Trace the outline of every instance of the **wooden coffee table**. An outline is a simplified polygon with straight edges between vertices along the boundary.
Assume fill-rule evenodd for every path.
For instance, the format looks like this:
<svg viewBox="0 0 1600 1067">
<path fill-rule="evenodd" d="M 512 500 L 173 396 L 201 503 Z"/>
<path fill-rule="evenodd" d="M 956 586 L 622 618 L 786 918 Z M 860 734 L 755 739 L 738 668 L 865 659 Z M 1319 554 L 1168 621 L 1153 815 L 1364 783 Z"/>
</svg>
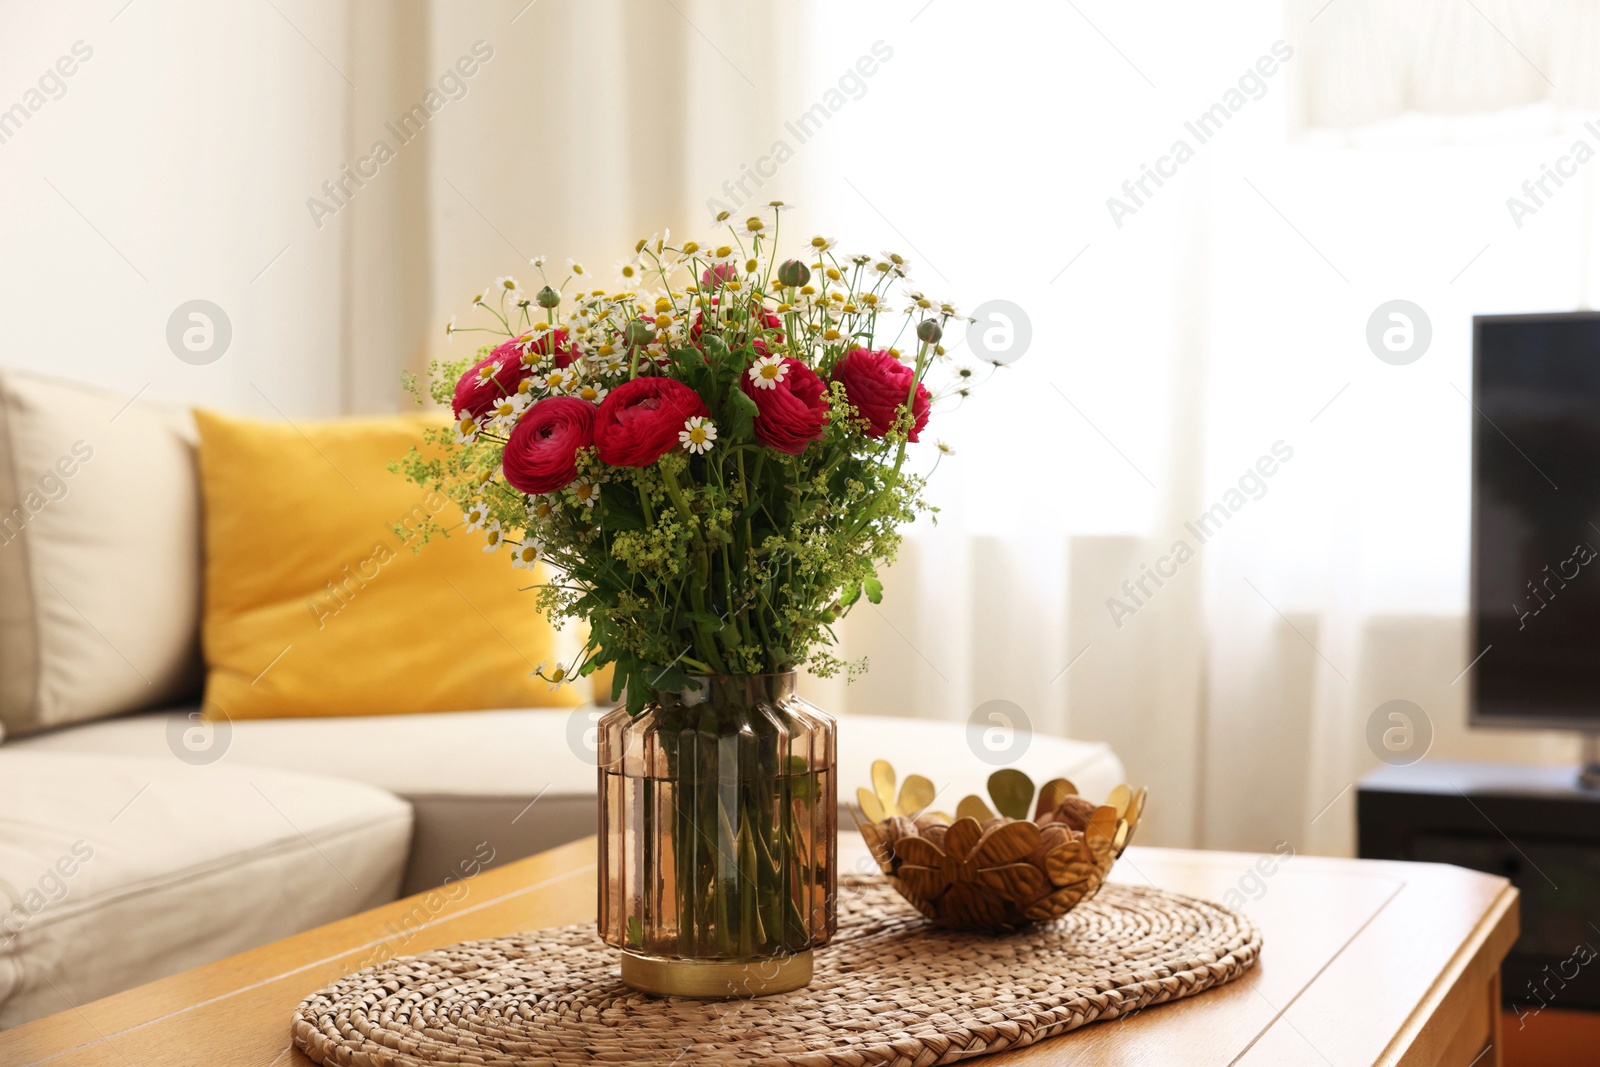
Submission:
<svg viewBox="0 0 1600 1067">
<path fill-rule="evenodd" d="M 1242 980 L 1201 995 L 1097 1024 L 994 1059 L 995 1066 L 1092 1064 L 1399 1065 L 1490 1067 L 1500 1063 L 1499 965 L 1517 935 L 1517 892 L 1504 879 L 1448 866 L 1295 856 L 1262 875 L 1255 855 L 1133 847 L 1119 861 L 1112 880 L 1159 886 L 1218 901 L 1236 892 L 1263 932 L 1265 945 L 1260 963 Z M 289 1044 L 289 1016 L 303 997 L 340 976 L 394 955 L 419 952 L 464 940 L 595 919 L 595 841 L 587 839 L 478 875 L 448 900 L 442 893 L 420 895 L 93 1003 L 63 1006 L 61 1013 L 0 1034 L 0 1063 L 10 1067 L 41 1063 L 62 1067 L 294 1067 L 311 1063 Z M 866 863 L 859 837 L 846 835 L 839 845 L 842 865 Z"/>
</svg>

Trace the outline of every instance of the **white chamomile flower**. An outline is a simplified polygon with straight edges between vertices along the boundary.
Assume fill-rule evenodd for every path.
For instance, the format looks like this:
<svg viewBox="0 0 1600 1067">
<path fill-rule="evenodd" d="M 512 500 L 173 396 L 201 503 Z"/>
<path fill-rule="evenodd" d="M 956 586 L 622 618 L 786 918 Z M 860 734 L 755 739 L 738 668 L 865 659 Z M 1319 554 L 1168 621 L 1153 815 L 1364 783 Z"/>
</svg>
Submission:
<svg viewBox="0 0 1600 1067">
<path fill-rule="evenodd" d="M 739 251 L 731 245 L 720 245 L 715 248 L 707 250 L 708 257 L 714 262 L 719 264 L 731 262 Z"/>
<path fill-rule="evenodd" d="M 625 287 L 636 287 L 643 279 L 643 272 L 637 260 L 630 259 L 618 261 L 615 265 L 615 271 L 618 278 Z"/>
<path fill-rule="evenodd" d="M 936 447 L 941 454 L 947 456 L 952 456 L 956 454 L 955 448 L 946 442 L 940 440 L 936 442 Z"/>
<path fill-rule="evenodd" d="M 835 238 L 823 235 L 816 235 L 811 238 L 809 243 L 814 254 L 820 254 L 829 250 L 835 247 L 838 241 Z"/>
<path fill-rule="evenodd" d="M 462 444 L 475 442 L 481 428 L 477 419 L 470 415 L 462 415 L 457 424 L 457 432 L 455 443 Z"/>
<path fill-rule="evenodd" d="M 557 691 L 573 677 L 565 667 L 558 665 L 546 675 L 546 664 L 542 661 L 534 670 L 533 675 L 547 681 L 549 691 Z"/>
<path fill-rule="evenodd" d="M 600 482 L 588 478 L 578 478 L 568 487 L 568 491 L 576 503 L 591 508 L 598 502 L 600 495 Z"/>
<path fill-rule="evenodd" d="M 503 547 L 504 537 L 500 521 L 491 519 L 484 527 L 485 539 L 486 543 L 483 552 L 492 553 Z"/>
<path fill-rule="evenodd" d="M 591 382 L 585 382 L 578 386 L 573 395 L 587 402 L 598 405 L 605 397 L 609 393 L 609 389 Z"/>
<path fill-rule="evenodd" d="M 488 521 L 488 505 L 482 501 L 476 501 L 463 513 L 463 523 L 464 529 L 470 532 L 485 528 Z"/>
<path fill-rule="evenodd" d="M 729 222 L 733 215 L 732 211 L 725 209 L 714 214 L 710 225 L 717 226 L 721 226 Z"/>
<path fill-rule="evenodd" d="M 541 496 L 529 504 L 527 511 L 530 521 L 537 522 L 548 519 L 554 514 L 554 507 L 548 497 Z"/>
<path fill-rule="evenodd" d="M 795 205 L 779 200 L 771 200 L 764 205 L 761 210 L 763 214 L 776 218 L 780 213 L 792 210 Z"/>
<path fill-rule="evenodd" d="M 763 233 L 767 228 L 765 221 L 760 216 L 750 216 L 741 224 L 737 227 L 739 232 L 749 236 L 754 236 Z"/>
<path fill-rule="evenodd" d="M 781 355 L 769 355 L 759 359 L 749 368 L 748 375 L 755 388 L 773 390 L 785 377 L 789 368 Z"/>
<path fill-rule="evenodd" d="M 488 416 L 488 424 L 491 429 L 507 432 L 513 427 L 530 402 L 529 396 L 521 391 L 498 398 L 485 414 Z"/>
<path fill-rule="evenodd" d="M 538 383 L 551 395 L 558 395 L 566 393 L 576 386 L 578 382 L 578 375 L 571 369 L 553 367 L 542 373 Z"/>
<path fill-rule="evenodd" d="M 457 328 L 457 316 L 452 315 L 447 322 L 446 329 L 447 343 L 453 343 L 453 335 Z"/>
<path fill-rule="evenodd" d="M 679 444 L 686 450 L 694 454 L 702 454 L 710 450 L 717 438 L 717 430 L 715 425 L 710 419 L 700 416 L 694 416 L 686 420 L 684 429 L 679 432 Z"/>
<path fill-rule="evenodd" d="M 639 240 L 635 245 L 635 255 L 651 255 L 659 258 L 666 250 L 666 246 L 670 239 L 670 230 L 653 233 L 650 237 Z"/>
<path fill-rule="evenodd" d="M 570 272 L 574 275 L 581 276 L 585 276 L 586 272 L 582 264 L 569 258 L 567 262 Z"/>
<path fill-rule="evenodd" d="M 605 376 L 614 376 L 627 371 L 627 360 L 621 351 L 611 344 L 600 344 L 591 360 L 592 364 L 599 373 Z"/>
<path fill-rule="evenodd" d="M 496 383 L 496 376 L 501 368 L 495 363 L 490 362 L 478 369 L 476 387 L 480 388 Z"/>
<path fill-rule="evenodd" d="M 529 262 L 534 268 L 542 271 L 542 269 L 546 261 L 546 257 L 544 255 L 541 255 L 530 258 Z"/>
<path fill-rule="evenodd" d="M 513 567 L 519 569 L 533 569 L 540 557 L 540 547 L 538 541 L 530 536 L 525 536 L 522 540 L 513 546 Z"/>
<path fill-rule="evenodd" d="M 509 296 L 514 302 L 522 297 L 522 291 L 516 279 L 511 276 L 502 276 L 496 278 L 493 285 L 493 290 L 503 295 Z"/>
</svg>

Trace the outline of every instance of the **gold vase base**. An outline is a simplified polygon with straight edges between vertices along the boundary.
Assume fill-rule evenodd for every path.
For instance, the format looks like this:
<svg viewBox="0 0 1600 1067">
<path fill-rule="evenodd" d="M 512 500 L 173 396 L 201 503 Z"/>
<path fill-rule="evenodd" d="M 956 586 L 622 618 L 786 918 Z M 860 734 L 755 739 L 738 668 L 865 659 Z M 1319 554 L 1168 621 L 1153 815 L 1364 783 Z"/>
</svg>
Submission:
<svg viewBox="0 0 1600 1067">
<path fill-rule="evenodd" d="M 695 999 L 729 999 L 755 997 L 784 993 L 805 987 L 812 981 L 813 959 L 811 949 L 794 955 L 738 962 L 648 957 L 623 951 L 621 961 L 621 980 L 634 990 L 655 995 Z"/>
</svg>

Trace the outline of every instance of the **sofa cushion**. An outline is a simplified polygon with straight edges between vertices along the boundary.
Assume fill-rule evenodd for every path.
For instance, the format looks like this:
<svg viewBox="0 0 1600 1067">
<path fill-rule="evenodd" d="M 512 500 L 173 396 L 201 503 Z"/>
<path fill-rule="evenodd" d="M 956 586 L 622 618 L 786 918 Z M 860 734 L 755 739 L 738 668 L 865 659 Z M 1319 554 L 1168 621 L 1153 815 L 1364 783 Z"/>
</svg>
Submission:
<svg viewBox="0 0 1600 1067">
<path fill-rule="evenodd" d="M 532 675 L 537 664 L 567 661 L 578 649 L 539 613 L 525 588 L 548 580 L 542 564 L 532 570 L 513 569 L 509 549 L 486 554 L 483 534 L 461 531 L 428 539 L 429 530 L 459 525 L 460 511 L 444 494 L 422 488 L 388 468 L 414 448 L 424 448 L 424 433 L 438 421 L 424 416 L 354 418 L 315 422 L 264 422 L 197 411 L 205 534 L 206 715 L 234 720 L 304 716 L 388 715 L 505 706 L 571 707 L 583 701 L 572 686 L 556 689 Z"/>
<path fill-rule="evenodd" d="M 160 758 L 112 757 L 6 745 L 0 748 L 0 1028 L 11 1026 L 389 902 L 396 897 L 409 843 L 411 812 L 407 803 L 370 785 L 269 767 L 185 763 L 166 751 Z"/>
<path fill-rule="evenodd" d="M 404 889 L 409 893 L 435 886 L 473 856 L 493 856 L 486 865 L 514 860 L 595 832 L 597 779 L 592 725 L 601 711 L 591 706 L 567 711 L 530 709 L 422 714 L 377 720 L 358 718 L 217 723 L 215 735 L 195 735 L 193 759 L 215 759 L 232 766 L 290 767 L 367 782 L 410 800 L 415 810 L 416 831 Z M 839 798 L 842 806 L 854 797 L 856 786 L 869 784 L 872 760 L 889 757 L 901 774 L 924 773 L 943 790 L 934 805 L 952 811 L 962 795 L 982 791 L 992 767 L 973 754 L 965 724 L 851 715 L 839 717 Z M 182 710 L 121 718 L 9 743 L 4 749 L 92 752 L 167 757 L 198 729 Z M 1123 766 L 1107 745 L 1035 734 L 1016 765 L 1040 783 L 1060 774 L 1072 779 L 1086 795 L 1100 799 L 1123 780 Z M 851 817 L 841 811 L 840 826 L 852 827 Z"/>
<path fill-rule="evenodd" d="M 12 736 L 185 698 L 199 689 L 200 546 L 199 507 L 190 420 L 187 413 L 88 387 L 9 370 L 0 372 L 0 721 Z"/>
</svg>

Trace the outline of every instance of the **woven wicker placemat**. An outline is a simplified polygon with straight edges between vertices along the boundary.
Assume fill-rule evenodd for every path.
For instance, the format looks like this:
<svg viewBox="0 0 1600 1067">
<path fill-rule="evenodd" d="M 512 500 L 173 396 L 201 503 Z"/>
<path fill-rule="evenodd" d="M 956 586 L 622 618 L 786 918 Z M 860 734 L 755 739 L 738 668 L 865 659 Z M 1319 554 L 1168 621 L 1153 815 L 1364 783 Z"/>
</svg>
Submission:
<svg viewBox="0 0 1600 1067">
<path fill-rule="evenodd" d="M 591 923 L 477 941 L 390 961 L 349 976 L 304 1000 L 292 1019 L 293 1042 L 315 1062 L 349 1067 L 419 1067 L 432 1064 L 531 1065 L 757 1064 L 778 1067 L 927 1067 L 1023 1046 L 1093 1022 L 1195 994 L 1238 977 L 1253 965 L 1262 946 L 1259 932 L 1247 918 L 1217 905 L 1157 889 L 1111 884 L 1060 920 L 999 937 L 932 930 L 882 879 L 849 878 L 840 885 L 839 934 L 816 954 L 815 981 L 802 991 L 750 1000 L 713 1002 L 658 999 L 633 992 L 620 984 L 616 951 L 600 942 Z"/>
</svg>

